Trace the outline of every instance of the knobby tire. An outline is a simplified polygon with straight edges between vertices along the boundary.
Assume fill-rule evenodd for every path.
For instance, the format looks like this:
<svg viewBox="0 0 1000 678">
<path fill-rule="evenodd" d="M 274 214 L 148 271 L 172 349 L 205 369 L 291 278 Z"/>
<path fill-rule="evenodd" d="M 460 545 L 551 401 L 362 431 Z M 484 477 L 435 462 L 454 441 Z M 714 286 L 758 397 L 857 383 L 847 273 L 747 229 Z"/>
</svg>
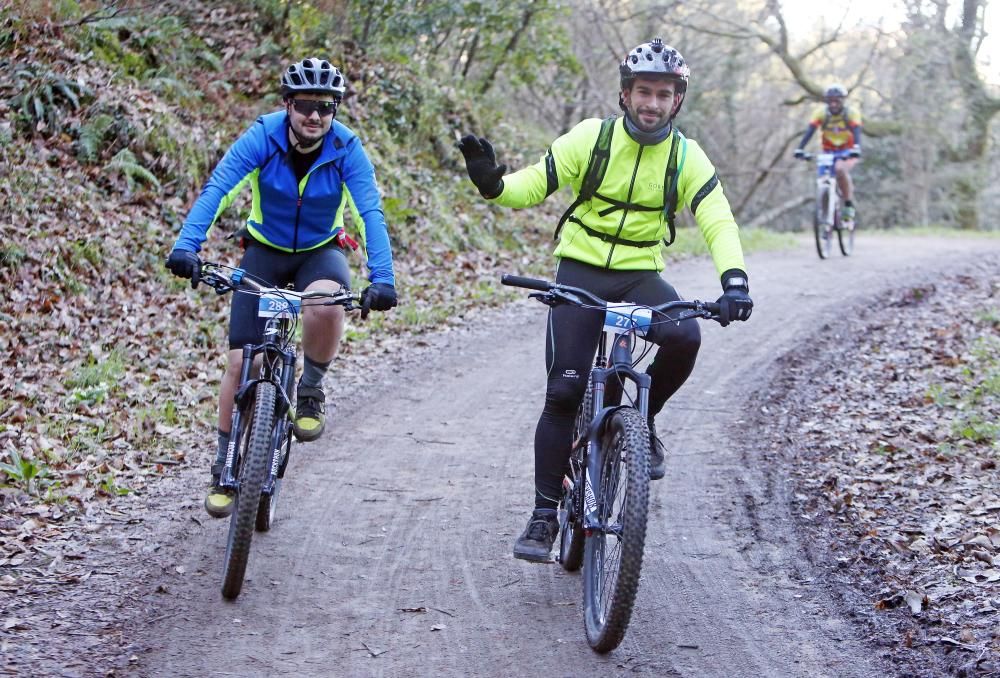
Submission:
<svg viewBox="0 0 1000 678">
<path fill-rule="evenodd" d="M 259 505 L 261 492 L 268 470 L 267 465 L 271 457 L 271 445 L 276 399 L 275 385 L 261 381 L 255 388 L 253 416 L 248 424 L 249 428 L 248 434 L 240 438 L 246 442 L 240 454 L 239 487 L 230 523 L 224 567 L 223 598 L 234 600 L 241 592 Z"/>
<path fill-rule="evenodd" d="M 832 224 L 826 223 L 826 216 L 829 210 L 829 202 L 831 199 L 831 191 L 827 188 L 823 188 L 819 193 L 814 213 L 814 232 L 817 251 L 820 259 L 826 259 L 830 256 L 832 245 Z"/>
<path fill-rule="evenodd" d="M 646 531 L 649 496 L 649 431 L 639 411 L 629 406 L 616 411 L 609 419 L 600 440 L 601 475 L 595 488 L 600 522 L 605 529 L 595 531 L 586 537 L 584 559 L 584 615 L 587 640 L 595 651 L 603 653 L 611 651 L 621 643 L 627 630 L 639 584 Z"/>
<path fill-rule="evenodd" d="M 281 487 L 282 480 L 279 476 L 275 480 L 271 494 L 261 493 L 255 524 L 256 530 L 262 532 L 269 531 L 274 521 L 277 503 Z M 286 440 L 287 436 L 287 428 L 282 426 L 281 422 L 275 421 L 272 436 L 272 450 L 268 459 L 269 464 L 274 462 L 274 454 L 278 454 L 279 465 L 282 454 L 287 454 Z M 281 435 L 282 429 L 286 431 L 285 435 Z"/>
<path fill-rule="evenodd" d="M 843 256 L 850 256 L 853 251 L 855 232 L 857 228 L 857 221 L 855 216 L 855 220 L 851 222 L 850 228 L 846 227 L 841 220 L 838 224 L 837 232 L 839 248 Z"/>
</svg>

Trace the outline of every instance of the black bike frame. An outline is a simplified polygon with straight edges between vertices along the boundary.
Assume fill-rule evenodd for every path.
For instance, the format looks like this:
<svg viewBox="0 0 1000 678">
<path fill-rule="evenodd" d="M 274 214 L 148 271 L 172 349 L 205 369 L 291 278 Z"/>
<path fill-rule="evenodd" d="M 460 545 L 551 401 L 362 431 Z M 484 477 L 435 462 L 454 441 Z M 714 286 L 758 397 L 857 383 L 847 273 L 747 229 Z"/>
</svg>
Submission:
<svg viewBox="0 0 1000 678">
<path fill-rule="evenodd" d="M 585 460 L 590 487 L 599 486 L 603 468 L 603 460 L 597 452 L 597 445 L 607 420 L 618 409 L 634 406 L 617 404 L 605 407 L 604 402 L 608 380 L 612 378 L 630 381 L 636 385 L 637 401 L 634 405 L 645 419 L 648 414 L 648 399 L 651 377 L 644 372 L 637 371 L 633 366 L 632 343 L 634 338 L 628 333 L 615 334 L 612 344 L 610 363 L 607 367 L 600 367 L 607 364 L 607 339 L 611 333 L 604 331 L 601 335 L 595 366 L 591 371 L 592 404 L 593 412 L 586 439 L 586 456 Z M 594 531 L 603 531 L 607 528 L 597 520 L 594 511 L 587 510 L 587 504 L 593 502 L 596 506 L 596 499 L 592 492 L 587 493 L 588 485 L 586 481 L 583 490 L 577 494 L 582 505 L 576 507 L 585 531 L 588 535 Z M 582 478 L 576 478 L 574 482 L 580 482 Z"/>
</svg>

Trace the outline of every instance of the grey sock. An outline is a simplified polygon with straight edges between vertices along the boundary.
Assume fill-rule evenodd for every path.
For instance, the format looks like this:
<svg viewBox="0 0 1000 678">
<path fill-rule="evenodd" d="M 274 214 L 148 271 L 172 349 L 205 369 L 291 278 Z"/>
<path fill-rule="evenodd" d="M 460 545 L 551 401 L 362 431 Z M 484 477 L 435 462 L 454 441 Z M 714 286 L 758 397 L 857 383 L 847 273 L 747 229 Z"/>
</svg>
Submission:
<svg viewBox="0 0 1000 678">
<path fill-rule="evenodd" d="M 217 450 L 215 462 L 216 465 L 224 464 L 230 437 L 230 432 L 225 432 L 220 429 L 217 432 Z"/>
<path fill-rule="evenodd" d="M 318 388 L 322 387 L 323 378 L 327 371 L 332 361 L 322 363 L 311 360 L 308 356 L 304 356 L 304 361 L 303 372 L 299 383 L 304 386 Z"/>
</svg>

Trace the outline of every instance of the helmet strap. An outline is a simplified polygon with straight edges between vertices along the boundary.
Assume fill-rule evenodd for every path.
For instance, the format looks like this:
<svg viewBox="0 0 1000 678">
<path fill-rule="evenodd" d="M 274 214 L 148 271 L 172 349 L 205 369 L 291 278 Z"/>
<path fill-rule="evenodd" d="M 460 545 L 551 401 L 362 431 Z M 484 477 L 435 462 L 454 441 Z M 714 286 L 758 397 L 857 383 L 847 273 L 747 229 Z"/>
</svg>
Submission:
<svg viewBox="0 0 1000 678">
<path fill-rule="evenodd" d="M 292 143 L 292 147 L 296 150 L 304 153 L 313 150 L 322 143 L 323 139 L 322 137 L 308 146 L 303 147 L 303 145 L 307 140 L 298 134 L 289 121 L 288 128 L 294 140 Z"/>
</svg>

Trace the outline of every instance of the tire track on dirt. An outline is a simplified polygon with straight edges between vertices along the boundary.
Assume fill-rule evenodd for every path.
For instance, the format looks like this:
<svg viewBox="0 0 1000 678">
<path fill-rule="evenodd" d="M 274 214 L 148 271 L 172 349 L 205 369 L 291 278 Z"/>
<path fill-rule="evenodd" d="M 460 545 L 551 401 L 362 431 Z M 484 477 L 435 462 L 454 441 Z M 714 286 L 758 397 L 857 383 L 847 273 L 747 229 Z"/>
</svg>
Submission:
<svg viewBox="0 0 1000 678">
<path fill-rule="evenodd" d="M 513 560 L 509 551 L 531 508 L 533 431 L 544 392 L 544 309 L 527 300 L 477 323 L 477 328 L 428 338 L 431 345 L 392 369 L 373 370 L 369 393 L 334 396 L 348 414 L 317 443 L 299 448 L 290 468 L 274 532 L 255 540 L 247 586 L 236 604 L 223 603 L 217 593 L 224 526 L 207 522 L 174 547 L 192 576 L 173 585 L 170 596 L 147 595 L 145 605 L 171 613 L 152 624 L 133 628 L 140 675 L 202 675 L 223 668 L 240 675 L 486 676 L 537 673 L 580 676 L 639 675 L 726 676 L 881 676 L 887 671 L 856 629 L 843 618 L 798 550 L 784 490 L 756 466 L 758 440 L 738 424 L 753 405 L 746 397 L 775 376 L 779 357 L 855 305 L 934 270 L 952 270 L 997 241 L 885 238 L 861 234 L 855 257 L 818 262 L 806 240 L 793 252 L 748 257 L 756 310 L 750 322 L 725 329 L 703 323 L 704 344 L 695 374 L 657 421 L 669 449 L 667 478 L 654 484 L 642 585 L 624 645 L 606 657 L 592 653 L 583 638 L 580 575 Z M 719 284 L 706 261 L 673 264 L 667 276 L 688 297 L 715 298 Z M 365 418 L 371 410 L 388 416 Z"/>
</svg>

